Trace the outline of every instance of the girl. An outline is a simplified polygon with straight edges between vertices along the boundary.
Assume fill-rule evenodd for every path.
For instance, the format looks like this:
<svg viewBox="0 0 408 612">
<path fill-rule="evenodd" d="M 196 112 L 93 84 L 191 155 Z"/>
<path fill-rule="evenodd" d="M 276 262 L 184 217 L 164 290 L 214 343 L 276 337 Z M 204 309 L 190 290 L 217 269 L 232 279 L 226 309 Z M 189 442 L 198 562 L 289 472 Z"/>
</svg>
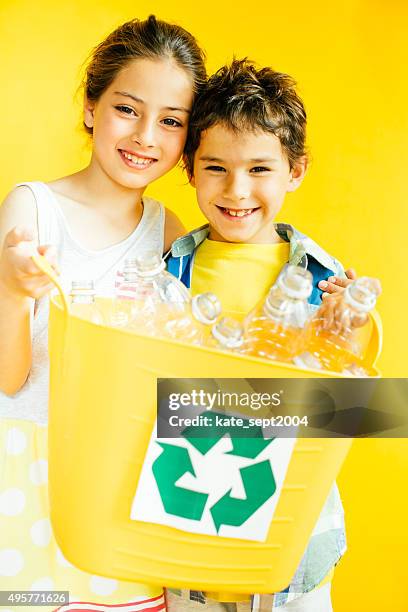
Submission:
<svg viewBox="0 0 408 612">
<path fill-rule="evenodd" d="M 58 549 L 48 517 L 46 429 L 47 417 L 47 325 L 49 280 L 34 266 L 30 257 L 34 250 L 46 256 L 60 273 L 63 286 L 68 291 L 72 279 L 93 278 L 99 294 L 109 291 L 124 259 L 146 249 L 162 253 L 183 230 L 179 220 L 154 199 L 142 197 L 147 185 L 173 168 L 181 157 L 186 137 L 189 113 L 196 93 L 205 80 L 204 56 L 193 37 L 183 29 L 150 16 L 146 21 L 133 20 L 119 27 L 96 48 L 87 68 L 84 86 L 84 126 L 92 136 L 92 153 L 89 165 L 78 173 L 47 183 L 22 183 L 9 194 L 0 210 L 0 328 L 0 440 L 4 455 L 0 472 L 0 590 L 70 590 L 72 601 L 101 602 L 115 604 L 147 599 L 150 610 L 164 610 L 164 603 L 160 589 L 88 575 L 69 564 Z"/>
</svg>

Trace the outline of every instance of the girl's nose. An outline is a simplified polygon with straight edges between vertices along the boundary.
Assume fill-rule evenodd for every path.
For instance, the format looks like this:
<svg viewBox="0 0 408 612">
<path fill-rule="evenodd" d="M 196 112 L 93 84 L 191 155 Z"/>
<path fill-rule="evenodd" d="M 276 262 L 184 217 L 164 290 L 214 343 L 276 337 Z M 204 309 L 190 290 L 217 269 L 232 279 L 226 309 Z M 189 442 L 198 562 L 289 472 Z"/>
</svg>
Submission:
<svg viewBox="0 0 408 612">
<path fill-rule="evenodd" d="M 156 146 L 155 126 L 153 122 L 146 121 L 138 123 L 134 132 L 132 136 L 132 141 L 137 142 L 140 146 L 147 147 L 152 147 Z"/>
</svg>

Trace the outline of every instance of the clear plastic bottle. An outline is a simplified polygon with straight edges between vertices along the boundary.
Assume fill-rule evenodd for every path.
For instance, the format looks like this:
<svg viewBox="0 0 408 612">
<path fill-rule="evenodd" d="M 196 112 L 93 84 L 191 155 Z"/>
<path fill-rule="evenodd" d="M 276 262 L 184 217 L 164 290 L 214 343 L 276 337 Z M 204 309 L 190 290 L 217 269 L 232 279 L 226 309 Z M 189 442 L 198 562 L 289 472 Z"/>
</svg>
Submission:
<svg viewBox="0 0 408 612">
<path fill-rule="evenodd" d="M 288 264 L 281 272 L 276 282 L 269 292 L 265 300 L 258 304 L 253 311 L 248 314 L 244 322 L 245 334 L 245 350 L 247 354 L 258 357 L 286 362 L 291 362 L 299 351 L 305 326 L 309 316 L 308 298 L 312 291 L 312 275 L 307 269 Z"/>
<path fill-rule="evenodd" d="M 190 293 L 182 283 L 172 275 L 165 271 L 165 262 L 157 253 L 148 251 L 135 258 L 126 261 L 123 274 L 123 281 L 118 285 L 111 321 L 113 325 L 129 328 L 139 332 L 162 336 L 164 327 L 169 318 L 185 313 L 190 301 Z"/>
<path fill-rule="evenodd" d="M 72 285 L 70 295 L 70 313 L 81 318 L 86 319 L 97 324 L 104 324 L 104 318 L 95 300 L 96 293 L 94 287 L 94 282 L 91 280 L 80 280 L 78 281 L 72 281 Z"/>
<path fill-rule="evenodd" d="M 137 314 L 140 309 L 140 305 L 136 301 L 137 285 L 139 278 L 137 274 L 137 262 L 135 258 L 129 258 L 125 260 L 122 272 L 118 277 L 115 289 L 115 295 L 110 320 L 110 324 L 115 327 L 126 327 L 130 326 L 133 320 L 137 318 Z"/>
<path fill-rule="evenodd" d="M 244 328 L 240 322 L 230 317 L 223 317 L 211 328 L 211 334 L 206 343 L 208 346 L 222 350 L 242 353 L 244 348 Z"/>
<path fill-rule="evenodd" d="M 185 313 L 182 313 L 171 318 L 166 322 L 163 329 L 164 335 L 174 339 L 197 345 L 203 345 L 210 332 L 210 326 L 214 324 L 220 315 L 221 311 L 221 303 L 215 294 L 208 292 L 197 295 L 193 297 L 190 304 Z"/>
<path fill-rule="evenodd" d="M 308 325 L 305 336 L 305 351 L 294 361 L 298 365 L 359 376 L 368 375 L 363 364 L 364 353 L 358 335 L 358 329 L 368 322 L 368 313 L 374 308 L 381 289 L 379 280 L 367 277 L 361 277 L 348 286 L 335 302 L 329 303 L 324 302 Z"/>
</svg>

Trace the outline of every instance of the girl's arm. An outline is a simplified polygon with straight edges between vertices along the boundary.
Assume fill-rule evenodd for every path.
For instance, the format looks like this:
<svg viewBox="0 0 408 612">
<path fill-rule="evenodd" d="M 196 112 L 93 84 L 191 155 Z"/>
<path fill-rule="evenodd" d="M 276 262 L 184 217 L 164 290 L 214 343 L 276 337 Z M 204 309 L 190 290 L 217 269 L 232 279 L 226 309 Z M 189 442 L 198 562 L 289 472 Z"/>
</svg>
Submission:
<svg viewBox="0 0 408 612">
<path fill-rule="evenodd" d="M 175 213 L 170 210 L 166 208 L 165 211 L 165 218 L 164 241 L 164 254 L 171 248 L 172 244 L 176 239 L 187 233 L 183 225 Z"/>
<path fill-rule="evenodd" d="M 51 288 L 48 278 L 40 272 L 30 258 L 35 251 L 45 255 L 50 250 L 46 247 L 38 247 L 37 211 L 33 195 L 27 187 L 20 187 L 10 193 L 0 208 L 0 391 L 12 396 L 22 387 L 28 376 L 31 366 L 31 316 L 34 306 L 34 299 L 41 297 Z"/>
</svg>

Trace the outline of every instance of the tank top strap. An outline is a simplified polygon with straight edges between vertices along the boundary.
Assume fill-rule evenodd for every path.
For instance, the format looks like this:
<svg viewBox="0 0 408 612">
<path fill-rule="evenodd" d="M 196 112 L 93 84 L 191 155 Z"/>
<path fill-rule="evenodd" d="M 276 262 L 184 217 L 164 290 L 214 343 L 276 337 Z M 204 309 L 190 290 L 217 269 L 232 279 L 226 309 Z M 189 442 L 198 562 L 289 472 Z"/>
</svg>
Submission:
<svg viewBox="0 0 408 612">
<path fill-rule="evenodd" d="M 43 182 L 23 182 L 17 184 L 16 187 L 25 186 L 30 189 L 34 197 L 36 205 L 39 240 L 39 244 L 58 244 L 60 237 L 60 231 L 54 200 L 51 192 Z"/>
<path fill-rule="evenodd" d="M 143 234 L 148 240 L 148 248 L 162 254 L 164 247 L 165 212 L 163 204 L 150 197 L 143 197 L 144 210 L 142 219 L 143 227 Z"/>
</svg>

